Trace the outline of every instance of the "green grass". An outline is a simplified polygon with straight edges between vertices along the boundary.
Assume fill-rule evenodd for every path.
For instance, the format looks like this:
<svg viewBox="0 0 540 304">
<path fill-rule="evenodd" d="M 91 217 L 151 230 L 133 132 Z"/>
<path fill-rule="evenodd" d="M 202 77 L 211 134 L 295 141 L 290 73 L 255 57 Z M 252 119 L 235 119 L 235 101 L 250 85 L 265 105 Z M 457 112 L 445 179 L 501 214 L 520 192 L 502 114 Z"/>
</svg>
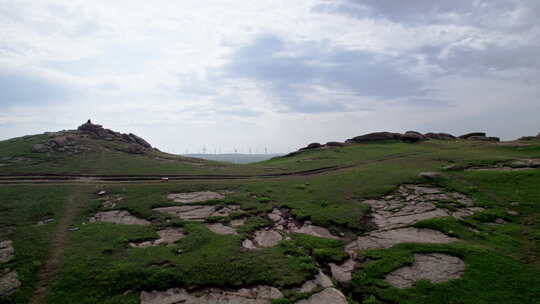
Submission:
<svg viewBox="0 0 540 304">
<path fill-rule="evenodd" d="M 279 287 L 287 296 L 278 303 L 293 303 L 304 296 L 293 291 L 328 263 L 341 263 L 346 257 L 343 249 L 345 242 L 295 234 L 276 247 L 259 251 L 247 251 L 241 248 L 242 240 L 254 232 L 271 224 L 266 214 L 274 208 L 287 208 L 297 220 L 308 220 L 337 234 L 342 232 L 351 237 L 369 230 L 369 209 L 362 201 L 391 193 L 402 183 L 429 183 L 472 196 L 477 204 L 488 210 L 462 220 L 443 218 L 421 221 L 416 227 L 435 229 L 463 241 L 452 245 L 425 245 L 403 244 L 390 249 L 365 252 L 366 262 L 355 272 L 352 284 L 337 286 L 357 303 L 534 303 L 539 300 L 540 254 L 540 170 L 508 172 L 443 171 L 443 178 L 433 181 L 418 178 L 422 171 L 440 171 L 443 166 L 453 164 L 464 167 L 490 165 L 515 159 L 540 157 L 540 144 L 524 147 L 509 147 L 488 143 L 432 141 L 420 144 L 389 143 L 352 145 L 342 148 L 308 151 L 295 156 L 241 166 L 178 158 L 161 154 L 134 156 L 108 149 L 74 156 L 36 155 L 29 152 L 30 147 L 43 137 L 29 137 L 0 142 L 0 163 L 9 165 L 1 167 L 3 173 L 33 173 L 144 174 L 259 174 L 291 172 L 333 166 L 347 167 L 340 170 L 306 176 L 286 176 L 272 179 L 228 180 L 212 182 L 175 182 L 155 184 L 122 184 L 66 186 L 44 185 L 0 186 L 0 237 L 15 240 L 16 260 L 4 267 L 17 268 L 24 285 L 16 294 L 0 303 L 25 303 L 34 290 L 37 272 L 42 268 L 47 257 L 56 222 L 37 227 L 35 223 L 45 217 L 59 218 L 64 215 L 66 201 L 75 193 L 79 193 L 79 213 L 72 224 L 82 229 L 69 234 L 59 274 L 53 282 L 46 303 L 137 303 L 140 290 L 164 290 L 172 287 L 195 288 L 210 287 L 237 288 L 261 284 Z M 166 199 L 168 193 L 203 191 L 233 191 L 224 199 L 203 203 L 221 206 L 240 205 L 243 211 L 224 218 L 213 218 L 209 220 L 223 222 L 245 217 L 246 225 L 239 229 L 239 235 L 218 236 L 199 223 L 185 221 L 154 212 L 152 208 L 176 205 Z M 390 286 L 382 280 L 386 274 L 411 262 L 414 252 L 441 252 L 461 257 L 468 266 L 462 279 L 440 284 L 420 283 L 413 288 L 402 290 Z M 85 222 L 101 207 L 96 192 L 103 189 L 124 198 L 117 207 L 154 223 L 148 227 Z M 128 242 L 155 238 L 157 230 L 169 226 L 182 227 L 188 236 L 173 245 L 142 249 L 129 247 Z M 451 210 L 458 207 L 455 202 L 441 201 L 437 205 Z M 504 225 L 490 224 L 498 217 L 506 220 Z M 518 215 L 509 215 L 508 210 L 517 211 Z"/>
</svg>

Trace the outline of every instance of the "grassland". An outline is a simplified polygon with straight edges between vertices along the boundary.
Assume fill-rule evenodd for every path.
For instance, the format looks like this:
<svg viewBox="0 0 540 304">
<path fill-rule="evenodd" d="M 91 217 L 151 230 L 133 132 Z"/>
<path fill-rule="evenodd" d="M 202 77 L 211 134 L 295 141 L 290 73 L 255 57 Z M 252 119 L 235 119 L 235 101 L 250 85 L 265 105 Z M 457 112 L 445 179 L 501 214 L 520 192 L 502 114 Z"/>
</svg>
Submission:
<svg viewBox="0 0 540 304">
<path fill-rule="evenodd" d="M 362 201 L 387 195 L 404 183 L 427 183 L 472 196 L 478 205 L 486 207 L 486 211 L 464 219 L 444 218 L 432 219 L 417 223 L 416 227 L 435 229 L 462 241 L 445 245 L 403 244 L 387 249 L 364 252 L 361 256 L 364 262 L 357 268 L 350 283 L 337 285 L 353 303 L 537 303 L 540 299 L 540 170 L 516 171 L 465 171 L 459 168 L 475 166 L 488 166 L 517 159 L 540 158 L 540 143 L 531 142 L 529 146 L 501 146 L 490 143 L 430 141 L 422 144 L 393 143 L 352 145 L 341 148 L 308 151 L 295 156 L 275 159 L 255 164 L 240 166 L 206 162 L 199 163 L 167 161 L 146 156 L 133 156 L 105 149 L 99 153 L 71 156 L 60 159 L 36 159 L 32 166 L 12 164 L 0 168 L 5 174 L 37 172 L 100 174 L 234 174 L 255 176 L 245 180 L 222 180 L 151 184 L 0 185 L 0 238 L 14 240 L 15 260 L 5 267 L 16 268 L 23 284 L 19 291 L 0 303 L 29 303 L 42 279 L 48 280 L 42 303 L 138 303 L 138 293 L 143 290 L 163 290 L 173 287 L 195 288 L 208 287 L 237 288 L 261 284 L 278 287 L 286 297 L 275 303 L 292 303 L 308 295 L 296 293 L 295 288 L 317 273 L 317 268 L 330 262 L 342 262 L 346 257 L 342 249 L 346 242 L 299 235 L 293 235 L 276 247 L 257 251 L 246 251 L 241 248 L 241 241 L 254 231 L 269 224 L 266 214 L 276 207 L 287 208 L 296 219 L 310 221 L 350 240 L 370 230 L 369 209 Z M 222 206 L 239 204 L 248 220 L 238 235 L 216 235 L 199 222 L 184 221 L 152 211 L 152 208 L 175 205 L 166 198 L 167 194 L 203 190 L 230 191 L 226 198 L 202 203 Z M 383 280 L 386 274 L 412 262 L 413 253 L 438 252 L 461 257 L 468 266 L 462 278 L 441 284 L 420 282 L 412 288 L 396 289 Z M 149 227 L 88 222 L 88 218 L 98 211 L 102 203 L 96 193 L 101 190 L 124 198 L 117 207 L 154 223 Z M 128 247 L 130 242 L 155 238 L 157 229 L 180 226 L 188 235 L 172 246 L 161 246 L 141 249 Z M 11 150 L 2 150 L 0 157 L 32 158 L 27 149 L 33 142 L 17 138 L 26 144 L 0 143 Z M 271 178 L 255 177 L 260 174 L 304 171 L 333 166 L 340 169 L 312 175 L 294 175 Z M 43 277 L 42 273 L 55 252 L 60 262 L 50 276 Z M 421 171 L 444 171 L 442 179 L 428 180 L 417 177 Z M 80 228 L 65 233 L 65 240 L 58 242 L 59 225 Z M 35 223 L 45 218 L 55 218 L 53 222 L 40 226 Z M 209 221 L 227 221 L 240 215 L 232 214 L 226 218 L 214 218 Z M 492 225 L 496 218 L 503 218 L 506 224 Z M 456 170 L 445 171 L 440 168 L 453 164 Z"/>
</svg>

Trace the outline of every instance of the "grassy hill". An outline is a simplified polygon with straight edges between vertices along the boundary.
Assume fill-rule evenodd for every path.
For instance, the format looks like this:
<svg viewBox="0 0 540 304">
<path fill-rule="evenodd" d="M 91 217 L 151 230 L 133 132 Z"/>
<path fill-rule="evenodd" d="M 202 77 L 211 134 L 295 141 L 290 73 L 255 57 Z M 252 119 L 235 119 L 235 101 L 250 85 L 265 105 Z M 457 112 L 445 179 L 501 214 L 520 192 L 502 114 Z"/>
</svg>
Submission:
<svg viewBox="0 0 540 304">
<path fill-rule="evenodd" d="M 540 141 L 504 143 L 463 140 L 433 140 L 411 144 L 396 141 L 324 147 L 248 165 L 235 165 L 170 155 L 151 149 L 136 154 L 125 152 L 125 142 L 85 137 L 79 145 L 90 148 L 80 153 L 58 152 L 32 153 L 33 147 L 59 135 L 45 134 L 0 142 L 1 174 L 118 174 L 122 175 L 207 174 L 217 176 L 213 179 L 162 183 L 108 183 L 91 181 L 74 183 L 0 185 L 0 240 L 13 240 L 13 259 L 0 264 L 0 276 L 16 270 L 21 286 L 11 294 L 0 298 L 0 303 L 147 303 L 144 294 L 154 295 L 172 288 L 180 288 L 191 294 L 210 294 L 209 288 L 231 291 L 263 285 L 277 288 L 282 296 L 267 303 L 300 303 L 327 288 L 319 286 L 308 291 L 298 289 L 321 271 L 331 277 L 333 286 L 346 297 L 349 303 L 471 303 L 540 303 L 540 170 L 536 161 L 540 158 Z M 423 254 L 439 254 L 458 258 L 466 266 L 458 278 L 438 283 L 420 280 L 408 288 L 398 288 L 388 282 L 387 277 L 395 271 L 415 264 L 415 257 Z M 358 240 L 368 240 L 372 234 L 404 228 L 434 231 L 454 241 L 445 243 L 401 242 L 387 248 L 349 249 Z M 394 204 L 394 209 L 428 205 L 449 215 L 431 217 L 408 223 L 399 228 L 382 228 L 381 217 L 385 213 L 376 208 L 381 204 Z M 120 224 L 90 220 L 98 214 L 116 210 L 128 212 L 146 225 Z M 157 210 L 186 206 L 220 211 L 202 218 L 187 219 Z M 132 245 L 156 240 L 160 231 L 179 228 L 185 236 L 172 244 L 139 248 Z M 246 240 L 256 241 L 256 235 L 277 230 L 281 238 L 276 245 L 253 250 L 246 247 Z M 218 193 L 212 199 L 196 202 L 180 203 L 169 196 L 200 191 Z M 341 282 L 331 269 L 350 261 L 355 262 L 349 279 Z M 429 198 L 431 194 L 406 194 L 402 185 L 414 185 L 443 196 Z M 313 226 L 326 229 L 315 237 L 303 230 Z M 235 233 L 220 234 L 212 230 L 222 225 Z M 237 180 L 220 179 L 219 174 L 244 176 Z M 461 217 L 454 215 L 468 208 L 480 208 Z M 438 172 L 433 178 L 418 176 L 427 171 Z M 286 224 L 275 223 L 272 214 L 277 214 Z M 409 221 L 414 212 L 401 219 Z M 242 222 L 241 226 L 232 226 L 234 221 Z"/>
</svg>

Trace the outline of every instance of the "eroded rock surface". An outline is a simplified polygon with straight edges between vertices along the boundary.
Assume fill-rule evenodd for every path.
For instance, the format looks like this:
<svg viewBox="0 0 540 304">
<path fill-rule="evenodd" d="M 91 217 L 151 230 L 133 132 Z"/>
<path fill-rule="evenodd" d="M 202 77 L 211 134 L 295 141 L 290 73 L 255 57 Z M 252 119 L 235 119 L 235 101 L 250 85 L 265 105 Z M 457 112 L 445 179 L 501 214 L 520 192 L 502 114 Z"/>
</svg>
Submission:
<svg viewBox="0 0 540 304">
<path fill-rule="evenodd" d="M 209 217 L 224 217 L 229 215 L 233 212 L 240 210 L 240 207 L 236 205 L 231 205 L 222 208 L 218 206 L 202 205 L 187 205 L 185 206 L 177 206 L 157 208 L 153 209 L 155 211 L 178 217 L 185 220 L 203 220 Z"/>
<path fill-rule="evenodd" d="M 138 218 L 132 215 L 128 211 L 122 210 L 111 210 L 113 211 L 98 212 L 94 217 L 90 218 L 89 222 L 105 222 L 118 224 L 137 225 L 149 226 L 151 223 L 146 220 Z"/>
<path fill-rule="evenodd" d="M 12 260 L 14 256 L 14 249 L 11 240 L 0 241 L 0 263 L 6 263 Z"/>
<path fill-rule="evenodd" d="M 339 237 L 335 236 L 330 233 L 328 229 L 321 227 L 309 224 L 305 224 L 299 228 L 297 228 L 293 227 L 290 231 L 290 232 L 302 234 L 306 234 L 319 237 L 333 239 L 339 239 Z"/>
<path fill-rule="evenodd" d="M 174 202 L 183 203 L 193 203 L 225 198 L 225 196 L 220 193 L 208 191 L 202 191 L 200 192 L 178 193 L 169 194 L 167 197 L 169 200 L 173 200 Z"/>
<path fill-rule="evenodd" d="M 154 291 L 152 292 L 141 292 L 140 297 L 141 304 L 176 304 L 180 303 L 187 304 L 268 304 L 272 300 L 282 298 L 283 294 L 276 288 L 267 286 L 260 286 L 253 288 L 245 288 L 235 291 L 228 291 L 217 289 L 209 289 L 190 293 L 183 289 L 176 288 L 161 292 Z"/>
<path fill-rule="evenodd" d="M 153 246 L 173 244 L 181 239 L 185 236 L 182 229 L 178 228 L 173 229 L 166 229 L 158 231 L 159 239 L 148 241 L 137 243 L 130 243 L 130 247 L 142 248 L 153 247 Z"/>
<path fill-rule="evenodd" d="M 301 293 L 306 293 L 311 292 L 317 289 L 318 288 L 325 288 L 332 287 L 333 285 L 332 280 L 325 274 L 320 270 L 319 271 L 319 272 L 315 277 L 314 279 L 306 282 L 299 288 L 296 290 Z"/>
<path fill-rule="evenodd" d="M 447 243 L 456 241 L 456 239 L 447 236 L 439 231 L 427 229 L 409 228 L 403 228 L 399 229 L 382 231 L 375 231 L 363 236 L 358 237 L 357 240 L 347 245 L 345 251 L 352 255 L 357 251 L 361 251 L 371 249 L 380 249 L 389 248 L 400 243 Z"/>
<path fill-rule="evenodd" d="M 319 237 L 326 238 L 335 239 L 339 239 L 339 237 L 335 236 L 330 233 L 328 229 L 311 224 L 311 222 L 306 222 L 302 223 L 293 218 L 287 210 L 273 209 L 273 211 L 267 215 L 269 219 L 274 222 L 274 229 L 282 231 L 288 233 L 293 233 L 306 234 Z"/>
<path fill-rule="evenodd" d="M 207 224 L 206 227 L 213 232 L 217 234 L 224 235 L 233 235 L 237 234 L 236 230 L 234 228 L 227 226 L 224 225 L 220 223 L 215 223 L 213 224 Z"/>
<path fill-rule="evenodd" d="M 3 296 L 7 296 L 13 293 L 21 286 L 21 282 L 19 281 L 17 272 L 13 271 L 9 272 L 8 270 L 8 272 L 2 275 L 0 275 L 0 297 Z"/>
<path fill-rule="evenodd" d="M 471 199 L 459 193 L 443 193 L 442 189 L 415 185 L 402 185 L 396 193 L 387 196 L 380 200 L 368 200 L 363 202 L 371 207 L 373 220 L 379 230 L 386 230 L 409 226 L 415 223 L 426 219 L 449 216 L 463 217 L 485 209 L 477 207 L 473 207 L 474 203 Z M 449 208 L 442 208 L 446 203 Z"/>
<path fill-rule="evenodd" d="M 346 297 L 338 290 L 334 288 L 327 288 L 322 291 L 311 296 L 310 298 L 298 301 L 296 304 L 348 304 Z"/>
<path fill-rule="evenodd" d="M 407 288 L 413 286 L 415 282 L 422 280 L 427 280 L 433 283 L 439 283 L 454 279 L 459 279 L 465 270 L 465 265 L 463 261 L 456 257 L 443 254 L 434 253 L 430 254 L 415 254 L 415 260 L 413 265 L 401 268 L 389 274 L 384 279 L 391 284 L 399 288 Z"/>
<path fill-rule="evenodd" d="M 350 259 L 341 265 L 337 265 L 332 263 L 329 264 L 331 270 L 332 276 L 334 279 L 340 282 L 347 282 L 351 280 L 352 278 L 352 272 L 353 272 L 356 265 L 356 262 L 352 259 Z"/>
</svg>

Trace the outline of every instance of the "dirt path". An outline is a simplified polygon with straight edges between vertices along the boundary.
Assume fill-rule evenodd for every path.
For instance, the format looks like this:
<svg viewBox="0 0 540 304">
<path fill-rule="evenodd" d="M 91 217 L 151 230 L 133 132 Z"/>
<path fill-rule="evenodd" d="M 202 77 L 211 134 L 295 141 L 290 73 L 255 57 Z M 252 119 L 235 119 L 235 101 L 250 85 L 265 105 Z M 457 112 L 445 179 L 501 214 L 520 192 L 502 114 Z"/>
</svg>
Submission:
<svg viewBox="0 0 540 304">
<path fill-rule="evenodd" d="M 43 303 L 51 284 L 54 280 L 59 271 L 61 263 L 61 258 L 68 243 L 68 235 L 69 231 L 67 230 L 74 221 L 80 211 L 81 204 L 82 190 L 80 187 L 75 187 L 73 193 L 69 196 L 65 205 L 64 212 L 61 218 L 59 218 L 58 223 L 55 229 L 53 238 L 51 240 L 51 246 L 48 258 L 38 276 L 38 284 L 35 292 L 29 303 L 32 304 L 39 304 Z"/>
</svg>

